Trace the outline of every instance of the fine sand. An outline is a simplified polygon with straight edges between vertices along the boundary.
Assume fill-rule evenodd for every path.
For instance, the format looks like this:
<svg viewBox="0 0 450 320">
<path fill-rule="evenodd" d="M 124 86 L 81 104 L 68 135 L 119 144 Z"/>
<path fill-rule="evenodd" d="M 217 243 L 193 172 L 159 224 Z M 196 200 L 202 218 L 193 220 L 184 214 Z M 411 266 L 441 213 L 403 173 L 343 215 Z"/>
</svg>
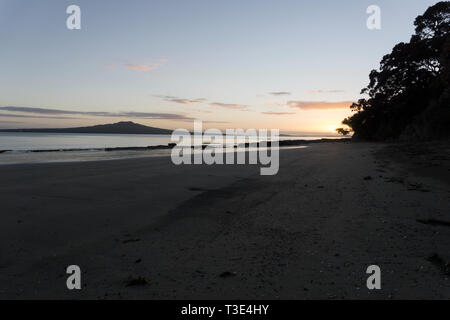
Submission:
<svg viewBox="0 0 450 320">
<path fill-rule="evenodd" d="M 444 159 L 436 165 L 422 153 L 405 153 L 394 146 L 366 143 L 330 143 L 312 144 L 307 148 L 280 151 L 280 172 L 274 176 L 260 176 L 258 165 L 176 166 L 166 157 L 91 162 L 15 165 L 0 166 L 0 299 L 44 298 L 85 299 L 141 298 L 146 299 L 304 299 L 318 298 L 450 299 L 449 261 L 450 245 L 450 188 L 448 182 L 448 162 Z M 79 264 L 82 271 L 82 289 L 70 291 L 66 288 L 66 267 Z M 366 267 L 376 264 L 381 268 L 381 290 L 369 291 L 366 286 Z"/>
</svg>

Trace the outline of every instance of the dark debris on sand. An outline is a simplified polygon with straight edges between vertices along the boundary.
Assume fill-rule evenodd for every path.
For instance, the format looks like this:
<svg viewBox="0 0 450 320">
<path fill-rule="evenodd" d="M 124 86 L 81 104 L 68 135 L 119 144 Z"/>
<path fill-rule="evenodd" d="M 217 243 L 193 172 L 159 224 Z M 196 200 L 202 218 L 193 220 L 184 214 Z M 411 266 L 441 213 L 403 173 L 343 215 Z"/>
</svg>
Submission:
<svg viewBox="0 0 450 320">
<path fill-rule="evenodd" d="M 131 278 L 127 281 L 126 285 L 127 287 L 134 286 L 144 286 L 149 284 L 149 281 L 144 277 L 139 277 L 135 278 Z"/>
<path fill-rule="evenodd" d="M 435 253 L 425 259 L 430 262 L 436 266 L 446 275 L 450 275 L 450 263 L 449 261 L 445 261 L 439 254 Z"/>
</svg>

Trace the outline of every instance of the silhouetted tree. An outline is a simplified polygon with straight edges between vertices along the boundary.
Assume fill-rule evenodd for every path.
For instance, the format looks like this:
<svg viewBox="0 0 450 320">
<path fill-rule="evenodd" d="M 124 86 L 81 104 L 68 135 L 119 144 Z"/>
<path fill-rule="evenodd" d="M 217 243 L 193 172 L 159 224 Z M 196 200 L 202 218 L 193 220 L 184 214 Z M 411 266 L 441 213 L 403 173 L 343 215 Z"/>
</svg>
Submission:
<svg viewBox="0 0 450 320">
<path fill-rule="evenodd" d="M 410 42 L 397 44 L 390 54 L 384 56 L 380 64 L 379 70 L 372 70 L 369 76 L 370 81 L 368 86 L 360 92 L 369 98 L 361 99 L 350 107 L 356 113 L 342 121 L 354 131 L 354 137 L 372 140 L 394 139 L 403 137 L 426 138 L 450 135 L 450 93 L 449 84 L 450 64 L 449 60 L 450 50 L 450 1 L 442 1 L 427 9 L 424 14 L 415 19 L 415 33 L 411 38 Z"/>
<path fill-rule="evenodd" d="M 344 136 L 348 136 L 346 135 L 350 134 L 351 130 L 343 128 L 337 128 L 336 131 L 339 135 L 340 134 Z"/>
</svg>

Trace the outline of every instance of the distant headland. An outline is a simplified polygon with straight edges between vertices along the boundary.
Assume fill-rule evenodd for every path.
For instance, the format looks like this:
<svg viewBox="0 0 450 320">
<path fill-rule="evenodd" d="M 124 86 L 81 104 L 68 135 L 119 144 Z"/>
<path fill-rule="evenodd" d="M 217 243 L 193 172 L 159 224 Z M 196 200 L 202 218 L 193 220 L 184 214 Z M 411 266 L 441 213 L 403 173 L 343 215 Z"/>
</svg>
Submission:
<svg viewBox="0 0 450 320">
<path fill-rule="evenodd" d="M 165 129 L 152 127 L 139 124 L 129 121 L 116 122 L 118 123 L 89 126 L 84 127 L 64 128 L 49 128 L 15 129 L 6 129 L 0 130 L 0 132 L 25 132 L 48 133 L 82 133 L 105 134 L 171 134 L 172 130 Z"/>
</svg>

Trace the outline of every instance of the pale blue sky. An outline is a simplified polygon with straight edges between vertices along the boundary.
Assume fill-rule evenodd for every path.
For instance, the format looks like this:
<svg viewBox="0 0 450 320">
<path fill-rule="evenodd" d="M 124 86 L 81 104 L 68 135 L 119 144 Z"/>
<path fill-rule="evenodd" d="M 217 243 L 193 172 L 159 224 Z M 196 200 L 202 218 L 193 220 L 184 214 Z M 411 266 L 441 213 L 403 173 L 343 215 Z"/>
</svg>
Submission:
<svg viewBox="0 0 450 320">
<path fill-rule="evenodd" d="M 348 102 L 358 98 L 360 89 L 366 85 L 370 70 L 377 67 L 380 60 L 397 42 L 408 41 L 413 31 L 413 19 L 438 1 L 424 0 L 320 0 L 316 1 L 214 0 L 109 1 L 91 0 L 0 0 L 0 107 L 10 106 L 65 110 L 80 112 L 63 115 L 78 119 L 60 119 L 61 115 L 49 115 L 47 110 L 33 113 L 9 109 L 0 110 L 0 127 L 65 126 L 103 123 L 121 120 L 131 120 L 145 124 L 173 128 L 191 126 L 192 117 L 209 121 L 208 127 L 266 127 L 297 131 L 328 131 L 338 126 L 340 119 L 349 114 L 349 110 L 315 108 L 298 108 L 310 102 Z M 374 32 L 366 28 L 366 9 L 371 3 L 381 7 L 382 29 Z M 81 6 L 82 30 L 67 30 L 66 25 L 66 9 L 71 3 Z M 272 95 L 271 92 L 289 92 L 291 95 Z M 85 112 L 109 113 L 102 117 Z M 146 114 L 132 117 L 131 112 Z M 26 116 L 14 118 L 11 114 Z"/>
</svg>

